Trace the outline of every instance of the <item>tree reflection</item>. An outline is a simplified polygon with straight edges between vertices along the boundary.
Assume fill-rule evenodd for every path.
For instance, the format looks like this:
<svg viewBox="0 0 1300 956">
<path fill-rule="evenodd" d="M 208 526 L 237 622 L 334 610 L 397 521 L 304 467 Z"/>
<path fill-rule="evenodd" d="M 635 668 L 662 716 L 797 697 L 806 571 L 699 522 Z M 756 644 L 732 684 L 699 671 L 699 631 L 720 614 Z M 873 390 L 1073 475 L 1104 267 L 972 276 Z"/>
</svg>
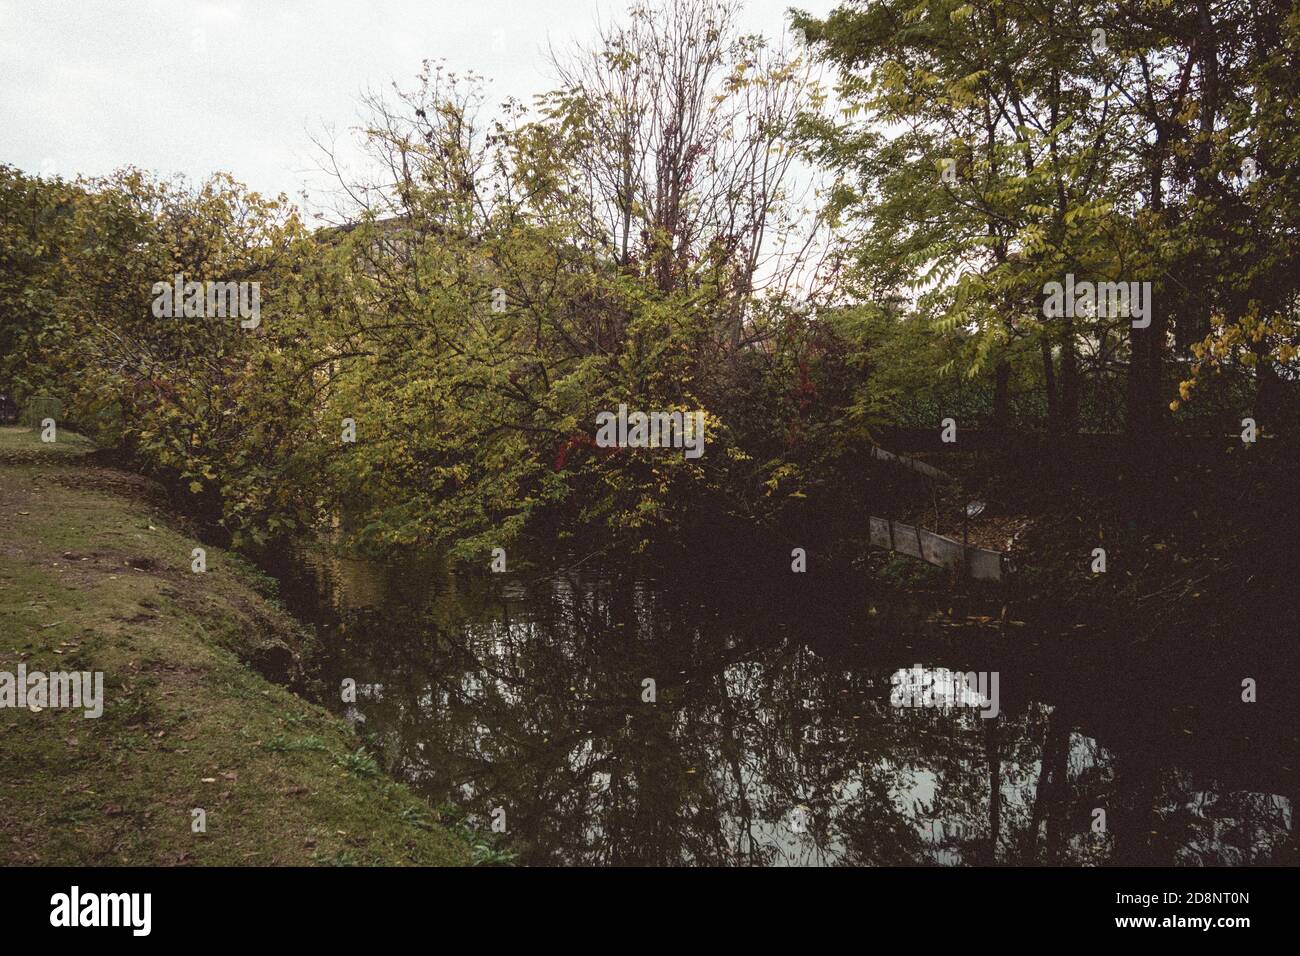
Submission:
<svg viewBox="0 0 1300 956">
<path fill-rule="evenodd" d="M 435 590 L 395 581 L 392 592 L 354 608 L 332 573 L 317 582 L 338 609 L 321 656 L 321 679 L 328 688 L 345 676 L 385 687 L 381 697 L 359 701 L 357 710 L 392 767 L 438 803 L 453 801 L 484 822 L 496 807 L 506 808 L 510 846 L 525 864 L 674 865 L 845 865 L 1258 863 L 1280 858 L 1292 829 L 1291 802 L 1285 797 L 1197 783 L 1143 751 L 1115 754 L 1086 733 L 1071 709 L 1029 701 L 990 720 L 971 707 L 904 709 L 890 707 L 890 676 L 913 663 L 873 654 L 881 624 L 860 620 L 810 621 L 806 607 L 783 613 L 762 602 L 653 586 L 638 579 L 560 576 L 532 581 L 451 581 Z M 1106 832 L 1093 832 L 1094 809 L 1106 809 Z M 655 681 L 656 702 L 641 700 L 646 678 Z"/>
</svg>

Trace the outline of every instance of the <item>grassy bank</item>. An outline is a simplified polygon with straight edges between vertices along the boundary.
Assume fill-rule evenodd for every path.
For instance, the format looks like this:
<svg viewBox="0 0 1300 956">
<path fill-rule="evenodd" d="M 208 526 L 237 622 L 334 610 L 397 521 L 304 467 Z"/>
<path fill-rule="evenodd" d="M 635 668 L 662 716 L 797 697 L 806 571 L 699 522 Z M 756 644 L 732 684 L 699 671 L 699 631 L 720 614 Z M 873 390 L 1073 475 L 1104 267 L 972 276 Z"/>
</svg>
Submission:
<svg viewBox="0 0 1300 956">
<path fill-rule="evenodd" d="M 257 592 L 252 574 L 232 555 L 207 547 L 207 572 L 191 571 L 191 549 L 201 546 L 165 514 L 145 480 L 98 464 L 88 443 L 65 431 L 54 445 L 41 444 L 35 431 L 0 427 L 0 671 L 103 671 L 105 704 L 102 718 L 86 719 L 80 710 L 0 708 L 0 864 L 461 864 L 469 861 L 466 843 L 439 825 L 425 803 L 381 773 L 347 723 L 262 675 L 289 683 L 296 674 L 301 632 L 290 618 Z M 194 809 L 206 811 L 206 833 L 192 832 Z"/>
</svg>

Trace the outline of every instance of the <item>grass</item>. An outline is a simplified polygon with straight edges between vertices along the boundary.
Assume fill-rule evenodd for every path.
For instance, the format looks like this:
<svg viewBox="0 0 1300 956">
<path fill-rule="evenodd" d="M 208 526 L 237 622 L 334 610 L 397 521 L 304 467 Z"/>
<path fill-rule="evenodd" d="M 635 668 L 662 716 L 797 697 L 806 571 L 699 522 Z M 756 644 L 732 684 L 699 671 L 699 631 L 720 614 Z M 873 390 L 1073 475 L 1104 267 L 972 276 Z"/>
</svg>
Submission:
<svg viewBox="0 0 1300 956">
<path fill-rule="evenodd" d="M 54 444 L 42 444 L 36 431 L 0 427 L 0 670 L 104 672 L 104 714 L 96 720 L 69 709 L 0 710 L 0 865 L 451 865 L 471 862 L 471 847 L 408 789 L 384 775 L 346 722 L 289 691 L 305 636 L 296 623 L 260 594 L 244 562 L 186 536 L 164 512 L 147 481 L 97 464 L 90 442 L 63 430 Z M 207 572 L 190 571 L 192 548 L 206 547 Z M 194 833 L 195 809 L 206 812 L 206 832 Z"/>
</svg>

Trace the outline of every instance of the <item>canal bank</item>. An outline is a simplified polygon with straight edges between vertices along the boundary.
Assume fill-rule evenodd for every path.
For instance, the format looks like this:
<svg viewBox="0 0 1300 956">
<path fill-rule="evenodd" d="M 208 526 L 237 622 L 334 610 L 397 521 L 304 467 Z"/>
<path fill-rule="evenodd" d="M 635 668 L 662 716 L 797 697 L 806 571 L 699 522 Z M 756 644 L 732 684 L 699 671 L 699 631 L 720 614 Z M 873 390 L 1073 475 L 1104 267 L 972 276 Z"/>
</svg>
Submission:
<svg viewBox="0 0 1300 956">
<path fill-rule="evenodd" d="M 102 674 L 103 715 L 87 719 L 83 710 L 39 705 L 0 710 L 0 862 L 9 865 L 159 865 L 464 864 L 472 858 L 468 841 L 441 825 L 427 804 L 381 771 L 349 724 L 288 688 L 299 676 L 306 632 L 269 596 L 254 570 L 232 554 L 199 543 L 165 512 L 146 480 L 95 463 L 90 444 L 63 430 L 54 444 L 42 444 L 34 431 L 0 427 L 0 672 Z M 205 572 L 193 572 L 194 548 L 205 548 Z"/>
</svg>

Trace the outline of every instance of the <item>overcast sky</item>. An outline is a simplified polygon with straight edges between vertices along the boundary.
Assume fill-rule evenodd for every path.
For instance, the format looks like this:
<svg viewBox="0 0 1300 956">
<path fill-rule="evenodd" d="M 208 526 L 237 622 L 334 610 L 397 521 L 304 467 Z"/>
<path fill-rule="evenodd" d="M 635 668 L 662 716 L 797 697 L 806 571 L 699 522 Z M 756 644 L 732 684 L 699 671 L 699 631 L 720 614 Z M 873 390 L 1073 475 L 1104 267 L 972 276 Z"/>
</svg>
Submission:
<svg viewBox="0 0 1300 956">
<path fill-rule="evenodd" d="M 124 165 L 200 179 L 220 169 L 264 193 L 285 192 L 297 202 L 304 188 L 317 193 L 323 184 L 310 137 L 330 124 L 343 131 L 357 121 L 359 93 L 397 79 L 404 84 L 416 74 L 423 58 L 446 60 L 449 68 L 489 76 L 494 100 L 528 97 L 551 86 L 544 57 L 547 40 L 559 47 L 591 37 L 598 17 L 608 20 L 626 7 L 623 0 L 83 0 L 0 0 L 0 162 L 46 175 L 102 175 Z M 744 29 L 778 36 L 786 27 L 786 10 L 793 5 L 821 15 L 834 6 L 833 0 L 748 0 L 742 19 Z"/>
</svg>

